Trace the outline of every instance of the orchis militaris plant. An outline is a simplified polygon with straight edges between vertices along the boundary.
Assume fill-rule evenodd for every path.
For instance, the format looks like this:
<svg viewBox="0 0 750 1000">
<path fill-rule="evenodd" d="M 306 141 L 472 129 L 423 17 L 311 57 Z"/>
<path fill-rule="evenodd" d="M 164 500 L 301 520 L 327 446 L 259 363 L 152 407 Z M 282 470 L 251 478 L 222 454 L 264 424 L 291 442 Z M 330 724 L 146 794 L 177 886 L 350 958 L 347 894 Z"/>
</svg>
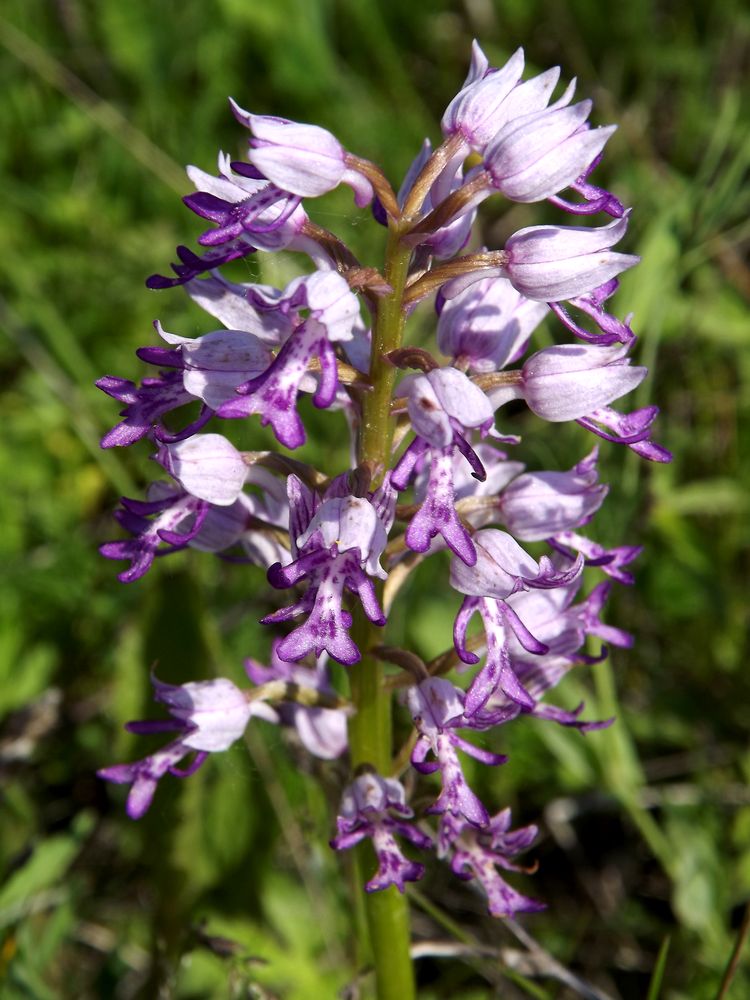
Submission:
<svg viewBox="0 0 750 1000">
<path fill-rule="evenodd" d="M 510 810 L 483 804 L 462 772 L 464 754 L 492 767 L 504 764 L 502 727 L 527 714 L 584 731 L 609 724 L 548 704 L 546 695 L 575 665 L 597 660 L 585 651 L 588 638 L 629 647 L 631 636 L 599 619 L 611 582 L 584 587 L 585 565 L 626 584 L 637 547 L 604 548 L 583 533 L 609 492 L 598 476 L 596 446 L 570 469 L 529 470 L 507 450 L 517 445 L 505 404 L 520 400 L 543 422 L 575 421 L 598 437 L 663 463 L 670 455 L 649 437 L 656 407 L 623 413 L 611 406 L 642 382 L 647 369 L 630 363 L 634 332 L 606 309 L 621 274 L 639 259 L 612 249 L 626 236 L 629 213 L 614 195 L 589 180 L 615 127 L 590 126 L 591 101 L 573 102 L 574 83 L 554 102 L 558 68 L 523 82 L 523 51 L 496 70 L 475 42 L 469 75 L 442 118 L 443 141 L 435 148 L 426 140 L 397 194 L 376 165 L 346 150 L 332 134 L 317 126 L 231 109 L 250 136 L 247 157 L 237 162 L 220 153 L 216 176 L 188 167 L 196 192 L 183 200 L 211 226 L 199 237 L 200 253 L 178 246 L 174 277 L 151 276 L 153 290 L 179 286 L 212 317 L 203 336 L 189 338 L 154 325 L 162 343 L 136 352 L 156 370 L 140 384 L 107 375 L 98 386 L 123 404 L 122 419 L 101 441 L 106 449 L 147 438 L 164 473 L 142 500 L 124 498 L 117 517 L 129 537 L 102 546 L 105 557 L 128 562 L 119 579 L 134 582 L 161 556 L 186 548 L 241 556 L 265 568 L 270 589 L 279 591 L 278 608 L 261 619 L 275 634 L 270 663 L 247 660 L 248 688 L 221 677 L 174 686 L 152 681 L 171 721 L 130 723 L 131 732 L 172 731 L 174 740 L 140 761 L 102 769 L 102 778 L 131 786 L 126 809 L 135 820 L 143 815 L 165 775 L 184 777 L 241 737 L 253 718 L 294 728 L 304 748 L 325 760 L 348 753 L 350 772 L 330 846 L 341 852 L 369 840 L 362 856 L 378 996 L 404 999 L 414 995 L 404 887 L 424 876 L 424 853 L 432 851 L 484 892 L 490 914 L 501 918 L 541 908 L 500 874 L 520 870 L 511 858 L 530 847 L 537 828 L 511 829 Z M 451 563 L 442 585 L 461 595 L 452 649 L 426 664 L 413 651 L 388 645 L 387 616 L 408 574 L 420 562 L 446 549 Z M 220 432 L 228 420 L 267 426 L 286 449 L 303 446 L 307 435 L 297 403 L 306 394 L 317 408 L 343 411 L 351 434 L 352 468 L 320 470 L 272 451 L 241 451 Z M 382 270 L 363 265 L 340 238 L 309 220 L 303 203 L 344 183 L 389 233 Z M 545 201 L 574 216 L 609 215 L 596 225 L 547 225 L 521 229 L 500 248 L 469 248 L 478 205 L 501 197 L 523 203 Z M 296 253 L 304 271 L 283 289 L 229 281 L 221 268 L 240 257 L 285 250 Z M 420 304 L 436 311 L 436 350 L 404 346 L 406 321 Z M 410 761 L 391 744 L 392 709 L 413 721 Z M 534 349 L 533 334 L 544 319 L 569 342 Z M 335 692 L 326 671 L 330 659 L 348 668 L 349 692 Z M 407 799 L 429 803 L 418 816 Z M 482 627 L 468 636 L 475 614 Z"/>
</svg>

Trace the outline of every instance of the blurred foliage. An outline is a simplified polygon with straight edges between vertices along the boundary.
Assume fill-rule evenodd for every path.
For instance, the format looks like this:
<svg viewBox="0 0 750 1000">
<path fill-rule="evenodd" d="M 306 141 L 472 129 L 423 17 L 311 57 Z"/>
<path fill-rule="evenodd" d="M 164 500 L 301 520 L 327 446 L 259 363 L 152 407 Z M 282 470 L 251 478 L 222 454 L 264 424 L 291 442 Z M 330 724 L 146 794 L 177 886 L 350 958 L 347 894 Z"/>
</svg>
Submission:
<svg viewBox="0 0 750 1000">
<path fill-rule="evenodd" d="M 634 456 L 604 448 L 604 479 L 614 487 L 597 524 L 599 538 L 643 543 L 636 587 L 616 592 L 611 619 L 637 635 L 636 647 L 563 686 L 561 699 L 587 698 L 590 717 L 618 714 L 618 726 L 586 737 L 530 721 L 501 734 L 512 763 L 496 772 L 469 764 L 470 780 L 494 801 L 512 805 L 518 822 L 541 821 L 540 872 L 521 887 L 549 902 L 549 911 L 525 924 L 554 957 L 613 996 L 701 1000 L 715 995 L 750 893 L 750 753 L 747 748 L 750 447 L 749 90 L 750 12 L 745 4 L 638 0 L 605 8 L 591 0 L 446 0 L 408 5 L 391 0 L 217 0 L 212 4 L 139 0 L 6 0 L 0 18 L 1 226 L 6 242 L 0 287 L 0 382 L 3 394 L 0 531 L 0 759 L 4 800 L 0 823 L 0 979 L 3 997 L 329 997 L 355 979 L 346 874 L 326 846 L 341 772 L 311 764 L 260 724 L 245 747 L 236 747 L 187 782 L 163 783 L 149 816 L 137 825 L 124 818 L 121 793 L 96 781 L 95 768 L 140 752 L 121 724 L 148 711 L 148 666 L 156 660 L 165 680 L 240 673 L 243 656 L 265 654 L 268 640 L 256 623 L 265 601 L 262 575 L 184 553 L 161 563 L 137 586 L 121 587 L 95 549 L 114 532 L 110 515 L 119 493 L 136 494 L 150 470 L 144 453 L 101 452 L 97 440 L 115 420 L 115 406 L 92 386 L 99 374 L 140 374 L 132 351 L 151 340 L 154 316 L 188 336 L 205 332 L 205 319 L 178 293 L 146 293 L 144 276 L 166 268 L 178 241 L 190 244 L 202 227 L 178 202 L 189 189 L 182 163 L 211 169 L 217 147 L 239 154 L 243 135 L 227 110 L 227 94 L 256 111 L 321 123 L 397 179 L 463 79 L 473 35 L 497 64 L 523 43 L 532 70 L 559 63 L 595 101 L 596 122 L 619 122 L 600 175 L 634 210 L 628 242 L 644 263 L 625 276 L 616 309 L 635 312 L 642 359 L 654 372 L 635 400 L 660 402 L 660 435 L 676 456 L 671 467 L 648 468 Z M 423 997 L 574 996 L 547 978 L 539 986 L 478 950 L 468 960 L 425 958 L 418 964 Z M 451 938 L 454 919 L 468 943 L 512 947 L 513 939 L 485 915 L 482 901 L 435 864 L 421 888 L 433 903 L 413 909 L 416 941 Z M 449 609 L 435 574 L 417 573 L 393 618 L 393 638 L 433 655 L 450 643 Z M 345 193 L 334 193 L 312 211 L 374 264 L 380 245 Z M 585 434 L 554 430 L 527 443 L 528 463 L 562 469 L 591 445 Z M 488 243 L 540 217 L 536 207 L 517 206 L 487 222 Z M 329 422 L 314 416 L 323 438 L 307 455 L 347 463 Z M 243 270 L 283 284 L 297 262 L 265 260 Z M 750 996 L 750 971 L 740 964 L 730 996 Z M 254 426 L 253 446 L 270 439 Z"/>
</svg>

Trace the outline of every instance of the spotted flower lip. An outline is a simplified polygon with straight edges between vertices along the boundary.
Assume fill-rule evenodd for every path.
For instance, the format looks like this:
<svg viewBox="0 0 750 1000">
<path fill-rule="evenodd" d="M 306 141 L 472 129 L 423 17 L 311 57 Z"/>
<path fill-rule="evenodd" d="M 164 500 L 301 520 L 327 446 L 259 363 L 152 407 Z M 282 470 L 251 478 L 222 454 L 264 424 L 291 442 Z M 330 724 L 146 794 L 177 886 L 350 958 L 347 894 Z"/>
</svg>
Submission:
<svg viewBox="0 0 750 1000">
<path fill-rule="evenodd" d="M 338 386 L 338 374 L 334 344 L 352 341 L 360 321 L 359 304 L 344 278 L 334 271 L 317 272 L 295 279 L 282 292 L 257 286 L 246 293 L 252 304 L 263 316 L 274 316 L 281 333 L 281 348 L 265 370 L 236 386 L 233 398 L 225 400 L 218 408 L 218 414 L 225 418 L 240 418 L 259 413 L 262 425 L 271 424 L 279 441 L 290 448 L 297 448 L 306 441 L 304 426 L 297 411 L 297 399 L 300 391 L 314 390 L 313 401 L 318 408 L 328 408 L 334 403 Z M 308 372 L 314 358 L 319 359 L 320 371 L 316 384 Z"/>
<path fill-rule="evenodd" d="M 405 538 L 409 547 L 418 552 L 428 552 L 433 538 L 440 535 L 448 546 L 465 562 L 472 565 L 476 558 L 472 542 L 455 509 L 455 499 L 453 453 L 457 449 L 471 467 L 473 476 L 480 480 L 486 479 L 486 472 L 468 437 L 472 430 L 493 434 L 494 415 L 491 400 L 465 374 L 454 368 L 448 367 L 433 370 L 423 375 L 409 376 L 400 383 L 399 391 L 406 394 L 407 407 L 416 436 L 393 470 L 390 483 L 398 490 L 406 489 L 421 458 L 429 455 L 430 468 L 424 498 L 408 527 Z"/>
<path fill-rule="evenodd" d="M 485 827 L 480 829 L 464 821 L 448 816 L 443 818 L 440 833 L 440 850 L 443 855 L 449 855 L 452 871 L 461 879 L 477 879 L 487 895 L 488 909 L 491 915 L 505 918 L 514 916 L 518 913 L 539 911 L 545 909 L 544 904 L 523 895 L 509 885 L 499 874 L 497 869 L 516 871 L 525 870 L 510 861 L 512 857 L 531 846 L 538 833 L 537 827 L 532 825 L 510 831 L 511 815 L 510 809 L 505 809 L 489 820 Z"/>
<path fill-rule="evenodd" d="M 371 839 L 379 867 L 364 887 L 369 892 L 379 891 L 393 884 L 403 894 L 406 882 L 418 881 L 424 873 L 424 865 L 407 859 L 395 839 L 396 834 L 422 850 L 432 848 L 432 840 L 410 822 L 414 812 L 406 805 L 404 787 L 397 779 L 383 777 L 368 769 L 356 778 L 344 791 L 337 821 L 337 833 L 330 845 L 337 850 L 347 850 L 366 838 Z"/>
<path fill-rule="evenodd" d="M 285 565 L 276 563 L 268 569 L 268 581 L 277 589 L 286 589 L 306 579 L 308 588 L 299 601 L 264 618 L 266 624 L 286 621 L 305 614 L 305 621 L 280 642 L 276 652 L 282 659 L 297 662 L 312 650 L 317 656 L 325 651 L 338 662 L 351 667 L 362 655 L 349 633 L 353 616 L 342 604 L 347 591 L 356 594 L 367 617 L 376 625 L 383 626 L 386 620 L 375 590 L 371 577 L 386 577 L 379 562 L 387 540 L 387 532 L 392 524 L 395 505 L 395 493 L 388 480 L 376 491 L 365 497 L 356 497 L 344 492 L 343 480 L 334 480 L 322 500 L 295 476 L 289 476 L 288 483 L 293 560 Z"/>
<path fill-rule="evenodd" d="M 459 736 L 456 730 L 460 728 L 472 728 L 472 722 L 464 715 L 464 694 L 446 679 L 428 678 L 410 689 L 407 695 L 407 703 L 419 735 L 411 757 L 412 765 L 425 775 L 439 770 L 442 778 L 442 789 L 439 797 L 428 811 L 432 813 L 447 812 L 478 826 L 485 826 L 490 819 L 486 809 L 467 783 L 457 755 L 458 749 L 486 764 L 499 765 L 508 760 L 504 755 L 493 753 L 478 747 Z M 436 758 L 433 762 L 426 759 L 430 753 Z"/>
</svg>

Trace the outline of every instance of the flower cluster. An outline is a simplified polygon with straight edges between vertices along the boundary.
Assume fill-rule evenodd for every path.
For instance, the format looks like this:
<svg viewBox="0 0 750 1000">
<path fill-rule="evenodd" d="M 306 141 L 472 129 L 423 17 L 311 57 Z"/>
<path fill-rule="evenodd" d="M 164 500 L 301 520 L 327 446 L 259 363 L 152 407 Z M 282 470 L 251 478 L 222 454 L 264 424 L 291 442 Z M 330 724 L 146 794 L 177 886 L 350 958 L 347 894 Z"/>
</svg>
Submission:
<svg viewBox="0 0 750 1000">
<path fill-rule="evenodd" d="M 440 786 L 422 817 L 415 817 L 398 772 L 379 774 L 354 743 L 350 749 L 354 775 L 343 796 L 332 847 L 342 851 L 369 837 L 379 866 L 365 887 L 373 892 L 422 878 L 425 865 L 406 856 L 396 837 L 422 852 L 434 848 L 460 878 L 477 880 L 496 917 L 540 907 L 507 884 L 497 870 L 522 870 L 510 859 L 531 845 L 536 827 L 512 830 L 509 809 L 492 815 L 463 775 L 463 754 L 494 767 L 506 761 L 498 746 L 503 726 L 526 714 L 584 731 L 608 724 L 547 703 L 546 696 L 573 667 L 604 657 L 609 645 L 629 646 L 631 637 L 599 619 L 613 580 L 628 584 L 636 547 L 605 548 L 588 537 L 588 527 L 609 491 L 599 479 L 596 446 L 570 469 L 530 470 L 508 453 L 521 440 L 510 432 L 518 400 L 544 422 L 576 422 L 600 439 L 625 445 L 649 460 L 666 462 L 670 455 L 649 436 L 656 407 L 624 412 L 612 406 L 642 382 L 647 369 L 631 363 L 632 323 L 607 311 L 621 274 L 639 259 L 613 249 L 626 235 L 630 213 L 613 194 L 589 180 L 615 127 L 590 126 L 591 101 L 574 102 L 573 83 L 554 101 L 558 68 L 523 81 L 523 51 L 495 69 L 475 42 L 469 76 L 442 116 L 442 143 L 425 142 L 397 193 L 376 165 L 348 151 L 323 128 L 250 113 L 231 103 L 238 122 L 249 131 L 247 158 L 237 162 L 221 153 L 216 176 L 190 166 L 195 192 L 184 199 L 188 208 L 212 225 L 199 237 L 200 253 L 178 246 L 173 278 L 154 274 L 147 283 L 155 290 L 179 286 L 221 326 L 192 339 L 155 327 L 162 344 L 137 351 L 154 372 L 139 383 L 107 375 L 97 385 L 124 405 L 119 423 L 103 437 L 105 449 L 147 439 L 164 474 L 143 500 L 124 498 L 117 518 L 129 536 L 103 545 L 104 556 L 129 563 L 119 579 L 130 583 L 148 571 L 156 557 L 187 548 L 231 555 L 264 568 L 271 589 L 286 592 L 262 623 L 280 627 L 268 664 L 248 659 L 246 690 L 223 678 L 173 687 L 154 680 L 156 698 L 169 708 L 171 721 L 130 724 L 132 732 L 174 731 L 177 738 L 142 761 L 102 769 L 104 779 L 131 785 L 127 812 L 142 817 L 163 775 L 184 776 L 240 738 L 253 715 L 294 729 L 303 748 L 327 760 L 347 751 L 347 719 L 364 705 L 346 702 L 330 685 L 328 659 L 356 672 L 363 657 L 403 669 L 389 684 L 413 722 L 412 777 L 435 774 Z M 454 624 L 454 647 L 429 663 L 385 644 L 387 615 L 401 585 L 418 563 L 447 550 L 451 566 L 444 583 L 462 598 Z M 320 410 L 340 411 L 350 436 L 351 468 L 318 470 L 279 451 L 239 451 L 230 421 L 269 428 L 281 446 L 297 450 L 307 438 L 299 400 L 307 395 Z M 344 184 L 352 188 L 355 201 L 390 231 L 383 272 L 362 264 L 340 238 L 311 221 L 302 203 Z M 547 225 L 521 229 L 499 249 L 470 243 L 479 205 L 498 196 L 523 204 L 544 201 L 573 216 L 608 215 L 599 225 Z M 283 289 L 229 280 L 221 268 L 240 257 L 279 251 L 296 253 L 301 273 Z M 436 311 L 436 350 L 404 345 L 401 332 L 414 308 L 430 298 Z M 534 333 L 544 320 L 563 341 L 534 349 Z M 610 577 L 589 588 L 586 565 Z M 601 641 L 601 653 L 587 652 L 591 638 Z M 482 629 L 469 633 L 476 614 Z"/>
</svg>

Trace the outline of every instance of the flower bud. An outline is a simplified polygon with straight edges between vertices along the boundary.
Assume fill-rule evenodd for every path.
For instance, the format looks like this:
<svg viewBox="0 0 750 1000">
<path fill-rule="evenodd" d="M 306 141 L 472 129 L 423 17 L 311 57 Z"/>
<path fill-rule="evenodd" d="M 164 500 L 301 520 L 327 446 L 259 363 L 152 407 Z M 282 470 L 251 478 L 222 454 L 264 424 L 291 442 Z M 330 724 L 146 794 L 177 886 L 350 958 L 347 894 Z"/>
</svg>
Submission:
<svg viewBox="0 0 750 1000">
<path fill-rule="evenodd" d="M 610 252 L 610 248 L 621 239 L 627 228 L 627 215 L 601 228 L 543 226 L 526 228 L 514 234 L 508 241 L 505 248 L 508 258 L 505 270 L 513 286 L 528 298 L 549 302 L 569 299 L 599 287 L 623 271 L 637 264 L 640 258 L 636 256 Z"/>
<path fill-rule="evenodd" d="M 615 345 L 607 347 L 567 344 L 544 349 L 529 358 L 522 370 L 522 395 L 531 410 L 544 419 L 554 422 L 578 419 L 624 395 L 639 385 L 647 373 L 646 367 L 630 366 L 630 359 L 626 357 L 628 345 Z"/>
<path fill-rule="evenodd" d="M 533 202 L 542 200 L 558 193 L 580 176 L 601 151 L 616 126 L 590 130 L 585 124 L 591 109 L 591 102 L 587 100 L 572 106 L 543 112 L 510 122 L 504 126 L 488 145 L 484 157 L 484 163 L 493 187 L 510 199 L 521 202 Z"/>
<path fill-rule="evenodd" d="M 246 479 L 247 467 L 240 452 L 224 436 L 217 434 L 204 434 L 162 447 L 157 458 L 167 471 L 193 496 L 220 506 L 230 506 L 239 497 Z"/>
<path fill-rule="evenodd" d="M 346 152 L 333 134 L 318 126 L 298 123 L 279 117 L 250 114 L 231 101 L 233 111 L 238 120 L 253 132 L 248 160 L 280 189 L 304 197 L 315 197 L 333 190 L 341 183 L 347 183 L 354 189 L 356 203 L 362 208 L 372 200 L 373 190 L 368 180 L 360 173 L 350 168 Z"/>
</svg>

